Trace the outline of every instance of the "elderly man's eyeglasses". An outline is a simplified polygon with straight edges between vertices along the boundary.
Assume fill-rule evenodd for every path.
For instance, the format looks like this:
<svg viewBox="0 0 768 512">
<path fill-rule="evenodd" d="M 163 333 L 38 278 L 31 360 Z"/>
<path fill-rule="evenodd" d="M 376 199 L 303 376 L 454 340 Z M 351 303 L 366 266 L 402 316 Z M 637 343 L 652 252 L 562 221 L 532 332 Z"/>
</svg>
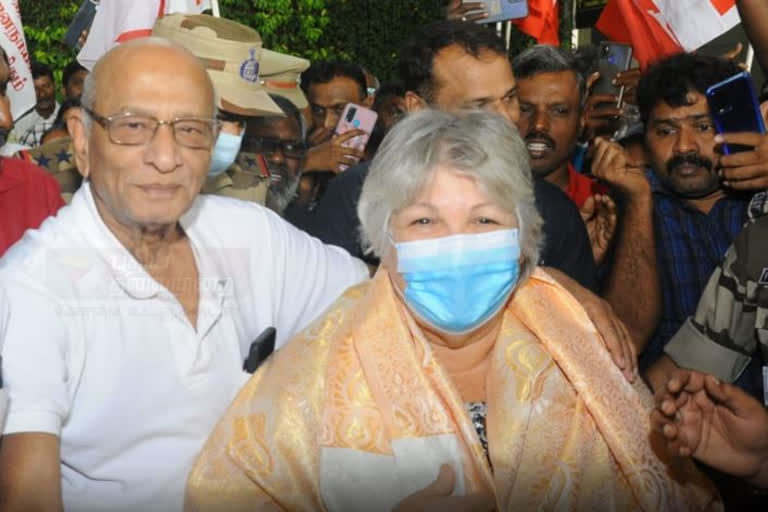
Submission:
<svg viewBox="0 0 768 512">
<path fill-rule="evenodd" d="M 90 109 L 84 108 L 85 112 L 105 129 L 111 142 L 121 145 L 141 145 L 149 143 L 154 137 L 160 125 L 166 124 L 171 127 L 175 141 L 182 146 L 194 149 L 208 149 L 213 146 L 219 125 L 218 120 L 206 118 L 178 118 L 170 120 L 159 120 L 155 117 L 125 113 L 120 113 L 109 116 L 101 116 Z"/>
<path fill-rule="evenodd" d="M 243 141 L 243 150 L 264 155 L 268 155 L 273 154 L 281 150 L 284 156 L 288 158 L 299 159 L 303 158 L 307 151 L 307 146 L 304 142 L 296 141 L 288 141 L 277 139 L 258 137 L 246 137 Z"/>
</svg>

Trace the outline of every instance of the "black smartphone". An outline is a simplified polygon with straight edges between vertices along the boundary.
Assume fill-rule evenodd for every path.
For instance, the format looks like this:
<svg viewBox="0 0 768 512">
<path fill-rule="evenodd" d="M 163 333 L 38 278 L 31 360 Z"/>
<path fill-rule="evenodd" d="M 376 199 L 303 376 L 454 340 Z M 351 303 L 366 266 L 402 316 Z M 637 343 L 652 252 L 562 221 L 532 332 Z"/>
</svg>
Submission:
<svg viewBox="0 0 768 512">
<path fill-rule="evenodd" d="M 765 133 L 765 127 L 757 97 L 750 74 L 743 71 L 708 88 L 706 94 L 715 130 L 719 133 L 748 132 Z M 723 144 L 722 148 L 723 154 L 752 150 L 751 146 Z"/>
<path fill-rule="evenodd" d="M 631 64 L 632 56 L 632 47 L 626 44 L 604 41 L 600 43 L 598 51 L 598 69 L 600 76 L 593 86 L 592 91 L 593 94 L 610 94 L 618 97 L 616 107 L 620 108 L 623 102 L 624 86 L 615 86 L 612 82 L 619 72 L 628 70 Z"/>
<path fill-rule="evenodd" d="M 273 352 L 275 347 L 276 331 L 275 327 L 267 327 L 250 345 L 248 355 L 244 361 L 243 370 L 252 374 L 269 356 Z"/>
<path fill-rule="evenodd" d="M 63 40 L 65 44 L 75 49 L 80 49 L 78 42 L 81 35 L 84 30 L 90 29 L 94 19 L 99 0 L 84 0 L 69 26 Z"/>
</svg>

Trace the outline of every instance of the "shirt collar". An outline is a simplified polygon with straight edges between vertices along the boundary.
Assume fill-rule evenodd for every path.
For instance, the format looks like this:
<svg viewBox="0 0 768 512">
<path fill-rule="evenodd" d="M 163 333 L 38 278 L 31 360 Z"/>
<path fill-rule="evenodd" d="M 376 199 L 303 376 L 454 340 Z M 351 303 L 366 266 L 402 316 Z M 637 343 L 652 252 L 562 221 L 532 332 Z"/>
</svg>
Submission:
<svg viewBox="0 0 768 512">
<path fill-rule="evenodd" d="M 166 289 L 156 281 L 116 237 L 103 221 L 97 209 L 89 182 L 85 181 L 73 198 L 72 205 L 79 209 L 88 219 L 83 224 L 90 248 L 100 251 L 102 259 L 119 285 L 130 296 L 137 299 L 148 299 L 156 296 Z M 190 208 L 180 219 L 180 223 L 188 237 L 195 255 L 202 286 L 207 286 L 217 295 L 223 295 L 231 284 L 229 280 L 219 275 L 219 271 L 216 265 L 211 264 L 199 246 L 195 225 L 201 199 L 198 197 Z"/>
</svg>

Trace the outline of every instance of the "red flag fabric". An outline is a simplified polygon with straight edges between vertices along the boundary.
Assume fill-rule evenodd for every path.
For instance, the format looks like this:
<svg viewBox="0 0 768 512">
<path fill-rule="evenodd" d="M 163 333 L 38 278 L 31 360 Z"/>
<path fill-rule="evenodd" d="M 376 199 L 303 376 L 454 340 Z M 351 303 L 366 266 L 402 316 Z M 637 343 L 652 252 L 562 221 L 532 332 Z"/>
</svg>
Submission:
<svg viewBox="0 0 768 512">
<path fill-rule="evenodd" d="M 559 45 L 559 37 L 558 33 L 559 25 L 559 12 L 557 0 L 529 0 L 528 5 L 529 12 L 528 16 L 518 21 L 514 22 L 519 30 L 534 38 L 540 43 L 544 44 Z"/>
<path fill-rule="evenodd" d="M 609 0 L 609 1 L 596 25 L 597 29 L 612 40 L 631 44 L 636 58 L 643 69 L 651 62 L 667 55 L 684 51 L 692 51 L 705 44 L 739 23 L 738 11 L 735 6 L 735 0 L 650 0 Z"/>
</svg>

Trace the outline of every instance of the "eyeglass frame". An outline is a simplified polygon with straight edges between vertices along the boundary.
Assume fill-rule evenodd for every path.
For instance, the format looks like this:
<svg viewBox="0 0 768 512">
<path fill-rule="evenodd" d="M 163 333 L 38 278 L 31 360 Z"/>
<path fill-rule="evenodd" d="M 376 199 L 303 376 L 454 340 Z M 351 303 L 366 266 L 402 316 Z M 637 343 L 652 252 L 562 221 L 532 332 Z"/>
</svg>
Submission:
<svg viewBox="0 0 768 512">
<path fill-rule="evenodd" d="M 81 106 L 82 110 L 90 117 L 105 129 L 109 139 L 113 144 L 128 146 L 140 146 L 150 143 L 155 137 L 160 126 L 165 124 L 171 128 L 174 140 L 178 144 L 183 147 L 191 149 L 211 149 L 215 144 L 217 136 L 221 126 L 221 121 L 215 118 L 189 117 L 176 118 L 169 120 L 162 120 L 150 115 L 135 114 L 130 112 L 121 112 L 107 116 L 103 116 L 88 107 Z M 128 143 L 120 141 L 114 138 L 109 127 L 118 118 L 134 117 L 148 119 L 157 122 L 151 136 L 144 143 Z M 213 137 L 209 146 L 188 146 L 178 141 L 176 133 L 175 123 L 182 121 L 196 121 L 207 122 L 211 124 L 212 132 Z"/>
</svg>

